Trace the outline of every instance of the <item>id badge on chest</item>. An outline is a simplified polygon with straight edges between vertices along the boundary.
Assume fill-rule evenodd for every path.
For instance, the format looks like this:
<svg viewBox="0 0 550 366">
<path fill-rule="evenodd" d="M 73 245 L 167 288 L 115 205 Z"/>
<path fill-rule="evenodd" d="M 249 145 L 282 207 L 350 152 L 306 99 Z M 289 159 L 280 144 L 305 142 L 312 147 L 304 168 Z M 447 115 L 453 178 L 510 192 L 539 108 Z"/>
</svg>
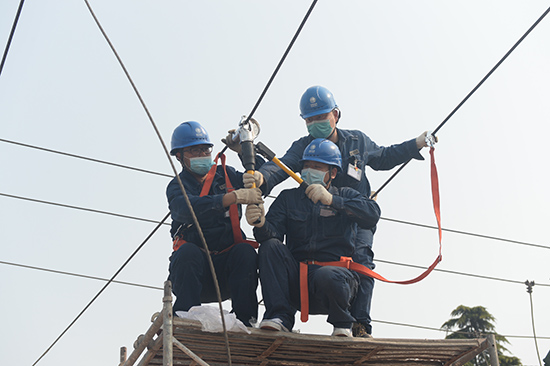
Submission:
<svg viewBox="0 0 550 366">
<path fill-rule="evenodd" d="M 361 179 L 362 170 L 357 167 L 357 166 L 353 164 L 349 164 L 348 167 L 347 174 L 358 181 L 362 180 Z"/>
</svg>

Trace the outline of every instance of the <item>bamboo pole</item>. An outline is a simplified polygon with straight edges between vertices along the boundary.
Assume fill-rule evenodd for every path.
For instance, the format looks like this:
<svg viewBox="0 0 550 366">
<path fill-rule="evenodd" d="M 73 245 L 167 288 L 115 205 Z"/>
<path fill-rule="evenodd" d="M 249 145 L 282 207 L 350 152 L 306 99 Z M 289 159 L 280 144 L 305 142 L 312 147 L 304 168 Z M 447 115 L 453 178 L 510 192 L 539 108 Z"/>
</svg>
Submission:
<svg viewBox="0 0 550 366">
<path fill-rule="evenodd" d="M 169 280 L 165 282 L 164 286 L 163 309 L 162 313 L 163 325 L 163 366 L 173 366 L 173 315 L 171 287 L 171 283 Z"/>
<path fill-rule="evenodd" d="M 174 345 L 189 356 L 191 359 L 201 366 L 209 366 L 209 364 L 204 361 L 185 346 L 175 338 L 174 337 L 173 343 L 174 341 Z"/>
</svg>

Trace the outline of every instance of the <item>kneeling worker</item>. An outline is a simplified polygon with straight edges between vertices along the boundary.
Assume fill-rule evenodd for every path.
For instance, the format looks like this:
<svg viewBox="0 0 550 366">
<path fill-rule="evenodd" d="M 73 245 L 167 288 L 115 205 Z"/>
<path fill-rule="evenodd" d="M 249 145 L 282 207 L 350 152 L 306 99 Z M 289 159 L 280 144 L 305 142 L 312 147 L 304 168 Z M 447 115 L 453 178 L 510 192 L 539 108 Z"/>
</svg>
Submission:
<svg viewBox="0 0 550 366">
<path fill-rule="evenodd" d="M 173 240 L 173 252 L 170 258 L 169 275 L 176 298 L 173 311 L 187 311 L 193 306 L 197 306 L 204 302 L 212 302 L 217 300 L 214 284 L 208 262 L 207 254 L 212 257 L 223 301 L 231 297 L 233 310 L 238 318 L 247 326 L 251 326 L 250 319 L 257 319 L 257 299 L 256 292 L 258 281 L 256 251 L 246 240 L 238 224 L 239 220 L 240 204 L 257 204 L 263 202 L 260 189 L 243 189 L 242 174 L 231 167 L 219 166 L 209 174 L 210 168 L 214 165 L 211 154 L 213 145 L 205 129 L 198 122 L 190 121 L 181 124 L 174 130 L 171 143 L 171 152 L 182 165 L 183 170 L 179 175 L 210 250 L 210 254 L 205 252 L 189 208 L 176 178 L 169 183 L 166 192 L 172 219 L 171 235 Z"/>
<path fill-rule="evenodd" d="M 312 141 L 305 149 L 301 161 L 303 165 L 301 176 L 309 185 L 305 190 L 300 187 L 282 191 L 270 207 L 268 214 L 264 217 L 263 206 L 247 205 L 246 217 L 249 224 L 254 226 L 254 237 L 261 243 L 259 251 L 259 274 L 266 311 L 259 328 L 283 331 L 289 331 L 293 329 L 296 310 L 302 305 L 302 320 L 308 311 L 303 307 L 308 300 L 310 314 L 328 314 L 327 322 L 334 326 L 333 336 L 352 336 L 351 327 L 355 320 L 349 310 L 358 288 L 360 279 L 358 274 L 346 268 L 327 265 L 323 262 L 339 261 L 341 257 L 351 257 L 354 252 L 354 237 L 358 226 L 365 229 L 374 228 L 380 217 L 380 208 L 375 201 L 349 187 L 334 187 L 331 182 L 342 169 L 341 164 L 342 160 L 340 150 L 332 141 L 318 138 Z M 300 274 L 307 282 L 300 284 Z M 286 246 L 282 243 L 286 234 Z"/>
</svg>

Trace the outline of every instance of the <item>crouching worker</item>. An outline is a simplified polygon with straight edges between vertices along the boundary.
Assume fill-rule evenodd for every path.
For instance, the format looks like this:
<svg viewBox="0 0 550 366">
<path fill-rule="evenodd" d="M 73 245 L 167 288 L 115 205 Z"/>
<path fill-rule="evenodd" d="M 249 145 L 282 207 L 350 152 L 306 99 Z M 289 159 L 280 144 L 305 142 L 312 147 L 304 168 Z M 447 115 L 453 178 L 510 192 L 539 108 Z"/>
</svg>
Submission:
<svg viewBox="0 0 550 366">
<path fill-rule="evenodd" d="M 171 233 L 174 251 L 170 257 L 169 276 L 176 299 L 173 308 L 174 312 L 185 311 L 204 302 L 216 302 L 217 298 L 207 256 L 211 256 L 215 269 L 221 294 L 222 300 L 231 299 L 233 310 L 238 318 L 247 326 L 251 326 L 250 321 L 257 318 L 257 298 L 256 291 L 258 283 L 257 264 L 257 254 L 254 247 L 247 242 L 239 226 L 240 204 L 257 204 L 263 202 L 260 189 L 243 189 L 242 175 L 233 168 L 225 165 L 222 156 L 222 166 L 211 169 L 214 164 L 212 154 L 213 145 L 206 130 L 197 122 L 190 121 L 180 124 L 173 132 L 171 143 L 171 152 L 182 165 L 182 171 L 179 175 L 210 251 L 206 253 L 177 179 L 172 179 L 167 188 L 167 196 L 172 220 Z"/>
<path fill-rule="evenodd" d="M 349 187 L 338 188 L 330 184 L 341 169 L 341 153 L 333 142 L 319 138 L 312 141 L 303 152 L 301 176 L 309 185 L 305 190 L 301 187 L 282 191 L 270 207 L 268 214 L 264 218 L 263 205 L 247 207 L 246 216 L 248 223 L 254 226 L 254 237 L 261 243 L 259 251 L 259 273 L 266 310 L 259 328 L 272 330 L 289 331 L 293 329 L 296 310 L 300 308 L 302 321 L 307 321 L 308 307 L 310 314 L 328 314 L 328 321 L 334 328 L 332 335 L 352 337 L 351 327 L 355 320 L 349 310 L 358 288 L 360 279 L 358 274 L 346 268 L 335 266 L 325 262 L 337 262 L 343 257 L 351 257 L 354 252 L 354 237 L 358 226 L 368 230 L 376 225 L 380 216 L 380 209 L 375 201 Z M 286 246 L 282 241 L 286 234 Z"/>
</svg>

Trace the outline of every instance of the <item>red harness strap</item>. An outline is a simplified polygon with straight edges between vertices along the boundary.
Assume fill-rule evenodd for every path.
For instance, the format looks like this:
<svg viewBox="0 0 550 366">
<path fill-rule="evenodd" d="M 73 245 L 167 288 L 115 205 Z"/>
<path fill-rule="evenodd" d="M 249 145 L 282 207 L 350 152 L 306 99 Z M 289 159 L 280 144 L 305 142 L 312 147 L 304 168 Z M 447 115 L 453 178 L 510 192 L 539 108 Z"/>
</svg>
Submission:
<svg viewBox="0 0 550 366">
<path fill-rule="evenodd" d="M 236 203 L 229 206 L 229 215 L 231 223 L 233 235 L 233 244 L 230 246 L 219 252 L 211 252 L 211 254 L 220 254 L 229 251 L 232 247 L 238 243 L 244 242 L 249 244 L 255 248 L 255 249 L 259 247 L 258 243 L 254 241 L 243 239 L 241 231 L 238 213 L 238 209 Z M 218 158 L 221 158 L 221 164 L 224 170 L 226 187 L 228 193 L 234 191 L 234 189 L 228 176 L 225 163 L 226 159 L 225 154 L 219 152 L 214 160 L 215 164 L 210 169 L 206 176 L 200 195 L 202 197 L 208 194 L 211 188 L 215 174 L 216 175 Z M 186 241 L 180 238 L 175 238 L 173 248 L 175 252 L 180 246 L 186 242 Z"/>
<path fill-rule="evenodd" d="M 309 310 L 308 281 L 308 265 L 313 264 L 323 266 L 332 266 L 343 267 L 379 280 L 384 282 L 407 285 L 418 282 L 428 276 L 442 259 L 441 251 L 442 247 L 441 243 L 442 235 L 440 212 L 439 187 L 437 171 L 435 163 L 434 148 L 430 147 L 431 165 L 431 177 L 432 197 L 435 214 L 438 226 L 439 238 L 439 252 L 437 257 L 427 270 L 422 273 L 418 276 L 412 279 L 403 281 L 394 281 L 388 280 L 379 274 L 373 271 L 367 267 L 355 262 L 349 257 L 341 257 L 339 261 L 326 262 L 310 261 L 300 262 L 300 279 L 301 319 L 302 322 L 307 322 L 308 318 Z"/>
</svg>

